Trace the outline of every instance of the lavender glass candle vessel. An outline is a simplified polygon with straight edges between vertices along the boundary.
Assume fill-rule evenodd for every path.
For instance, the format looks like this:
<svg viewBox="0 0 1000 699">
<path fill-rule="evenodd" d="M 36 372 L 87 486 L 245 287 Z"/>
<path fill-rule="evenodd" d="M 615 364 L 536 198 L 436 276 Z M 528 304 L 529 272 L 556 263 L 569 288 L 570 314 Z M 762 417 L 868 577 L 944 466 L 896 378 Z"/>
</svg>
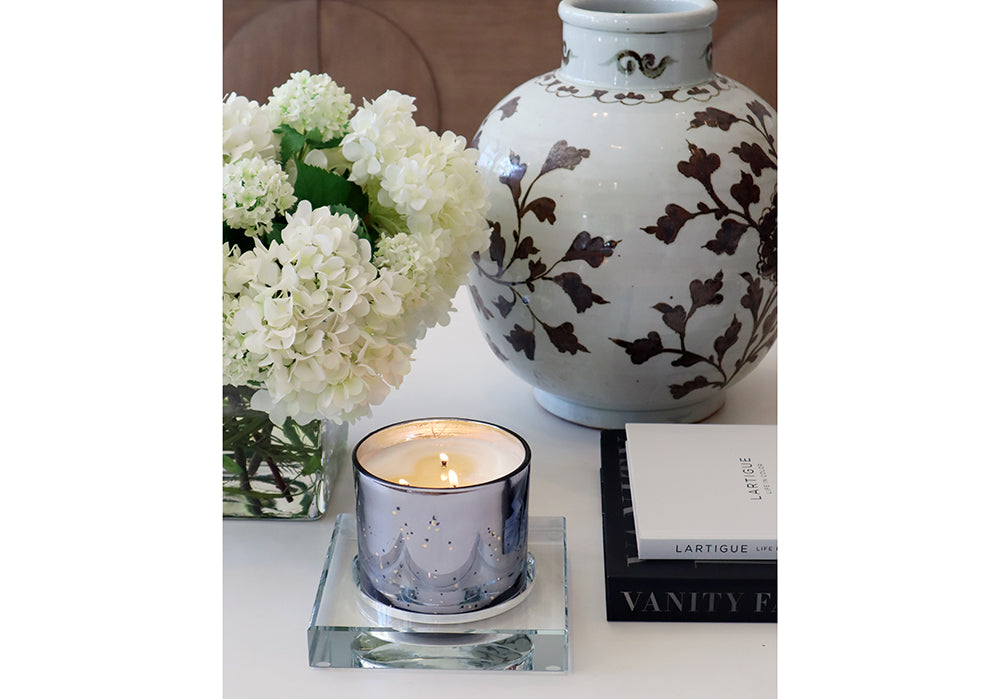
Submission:
<svg viewBox="0 0 1000 699">
<path fill-rule="evenodd" d="M 448 418 L 430 418 L 394 424 L 376 431 L 360 441 L 353 453 L 358 534 L 358 579 L 362 592 L 377 601 L 410 613 L 451 614 L 478 611 L 511 599 L 525 588 L 528 493 L 530 450 L 523 438 L 499 426 L 477 421 Z"/>
</svg>

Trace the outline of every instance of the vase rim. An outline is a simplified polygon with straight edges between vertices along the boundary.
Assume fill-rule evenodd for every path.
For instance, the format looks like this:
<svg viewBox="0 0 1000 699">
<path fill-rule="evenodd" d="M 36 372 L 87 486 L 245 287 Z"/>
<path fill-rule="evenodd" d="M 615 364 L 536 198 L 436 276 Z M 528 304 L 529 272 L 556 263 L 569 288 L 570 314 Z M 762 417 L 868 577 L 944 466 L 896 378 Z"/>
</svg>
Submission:
<svg viewBox="0 0 1000 699">
<path fill-rule="evenodd" d="M 717 15 L 717 4 L 712 0 L 561 0 L 558 7 L 558 14 L 564 23 L 588 29 L 620 33 L 656 33 L 697 29 L 711 26 Z"/>
</svg>

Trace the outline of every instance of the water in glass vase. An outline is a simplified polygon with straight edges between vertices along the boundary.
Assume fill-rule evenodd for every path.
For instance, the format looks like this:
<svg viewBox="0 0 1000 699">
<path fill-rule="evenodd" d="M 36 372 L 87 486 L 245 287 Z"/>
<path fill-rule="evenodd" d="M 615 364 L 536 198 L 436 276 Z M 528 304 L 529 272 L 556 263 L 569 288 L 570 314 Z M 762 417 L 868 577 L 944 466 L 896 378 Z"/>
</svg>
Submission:
<svg viewBox="0 0 1000 699">
<path fill-rule="evenodd" d="M 253 387 L 224 385 L 223 393 L 223 517 L 257 519 L 315 519 L 323 516 L 332 493 L 333 483 L 341 463 L 346 459 L 347 426 L 317 419 L 303 426 L 288 418 L 280 425 L 274 424 L 266 413 L 250 409 L 250 399 L 257 389 Z"/>
</svg>

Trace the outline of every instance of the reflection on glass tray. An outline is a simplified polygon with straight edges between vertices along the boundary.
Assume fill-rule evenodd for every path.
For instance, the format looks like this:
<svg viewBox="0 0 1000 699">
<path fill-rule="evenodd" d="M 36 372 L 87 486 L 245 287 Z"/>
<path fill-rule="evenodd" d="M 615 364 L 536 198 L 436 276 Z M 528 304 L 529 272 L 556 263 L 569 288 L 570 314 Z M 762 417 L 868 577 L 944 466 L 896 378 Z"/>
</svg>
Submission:
<svg viewBox="0 0 1000 699">
<path fill-rule="evenodd" d="M 432 615 L 400 614 L 366 597 L 357 586 L 354 563 L 357 552 L 356 520 L 354 514 L 338 514 L 320 581 L 308 630 L 309 666 L 317 667 L 360 668 L 415 668 L 449 670 L 505 670 L 561 672 L 568 670 L 567 582 L 566 569 L 565 519 L 561 517 L 529 517 L 528 550 L 535 569 L 530 587 L 498 613 L 473 615 L 443 624 Z"/>
</svg>

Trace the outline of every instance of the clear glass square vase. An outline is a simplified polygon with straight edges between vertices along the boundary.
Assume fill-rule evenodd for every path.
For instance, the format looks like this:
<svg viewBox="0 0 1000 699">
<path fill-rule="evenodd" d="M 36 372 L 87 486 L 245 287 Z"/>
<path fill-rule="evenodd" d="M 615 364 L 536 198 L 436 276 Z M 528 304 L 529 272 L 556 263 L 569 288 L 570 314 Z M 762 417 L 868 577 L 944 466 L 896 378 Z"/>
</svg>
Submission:
<svg viewBox="0 0 1000 699">
<path fill-rule="evenodd" d="M 303 426 L 288 418 L 280 425 L 274 424 L 266 413 L 249 408 L 255 387 L 223 385 L 223 445 L 222 500 L 223 518 L 260 519 L 317 519 L 326 512 L 337 474 L 347 458 L 348 425 L 325 420 L 315 420 Z"/>
</svg>

